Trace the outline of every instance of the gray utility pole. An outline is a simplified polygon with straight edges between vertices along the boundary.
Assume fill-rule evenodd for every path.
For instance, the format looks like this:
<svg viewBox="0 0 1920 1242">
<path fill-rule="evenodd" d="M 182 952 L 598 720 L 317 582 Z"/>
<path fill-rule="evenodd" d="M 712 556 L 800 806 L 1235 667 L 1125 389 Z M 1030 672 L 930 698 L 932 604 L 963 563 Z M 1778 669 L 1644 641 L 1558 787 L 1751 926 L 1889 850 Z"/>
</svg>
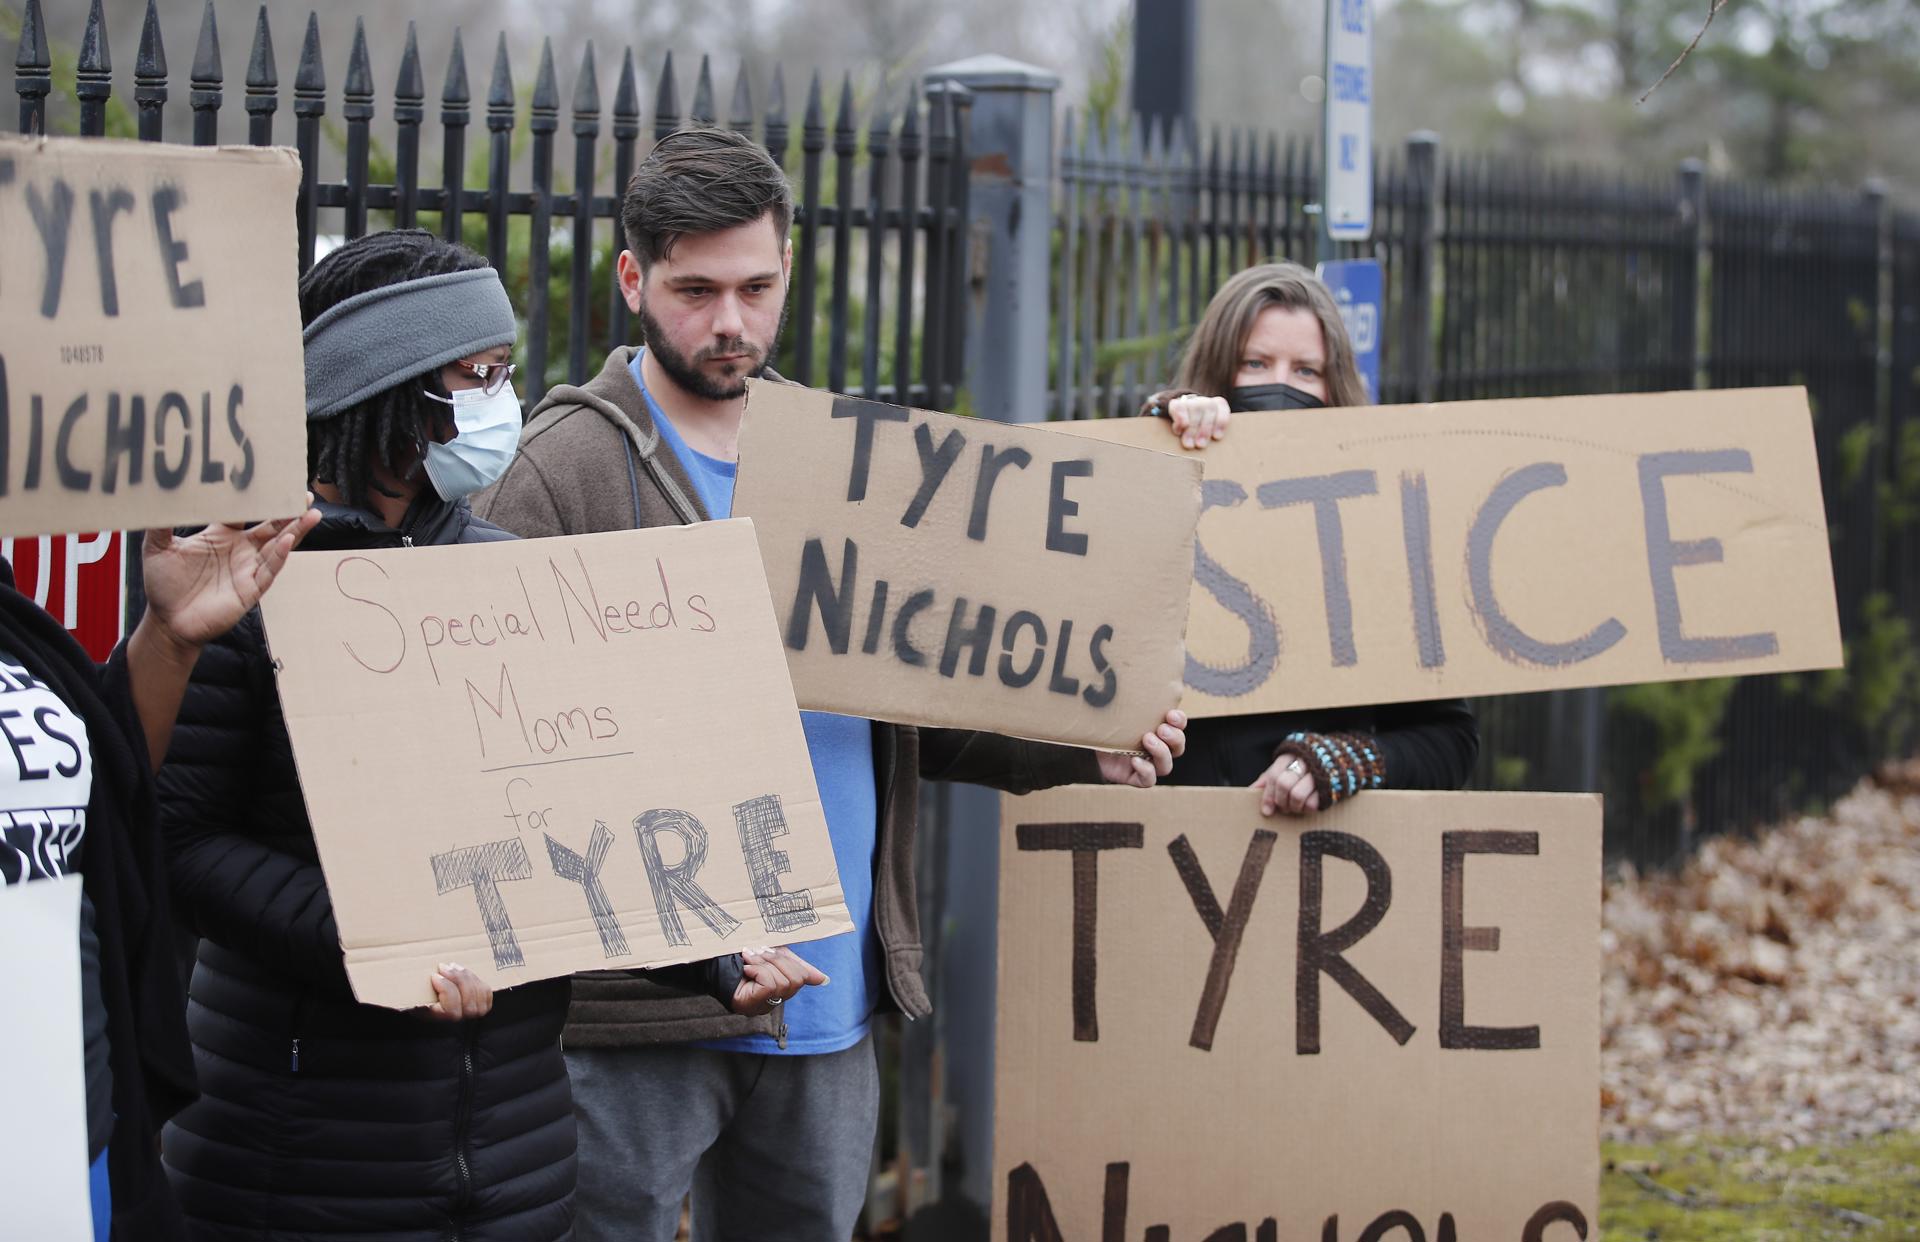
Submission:
<svg viewBox="0 0 1920 1242">
<path fill-rule="evenodd" d="M 1193 115 L 1195 107 L 1195 84 L 1198 47 L 1197 0 L 1134 0 L 1132 107 L 1144 120 L 1157 119 L 1163 126 Z"/>
</svg>

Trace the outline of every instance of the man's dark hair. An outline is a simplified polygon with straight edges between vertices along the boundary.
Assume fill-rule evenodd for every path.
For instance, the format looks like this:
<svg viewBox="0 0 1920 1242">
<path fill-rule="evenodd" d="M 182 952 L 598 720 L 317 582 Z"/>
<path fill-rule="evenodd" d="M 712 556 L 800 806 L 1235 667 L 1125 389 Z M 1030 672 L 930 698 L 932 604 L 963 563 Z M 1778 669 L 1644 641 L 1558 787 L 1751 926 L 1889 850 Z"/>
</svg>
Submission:
<svg viewBox="0 0 1920 1242">
<path fill-rule="evenodd" d="M 635 172 L 624 193 L 620 217 L 627 244 L 644 272 L 658 260 L 667 259 L 682 236 L 714 233 L 761 219 L 771 211 L 776 238 L 786 239 L 794 216 L 791 191 L 783 170 L 764 149 L 748 137 L 728 129 L 702 128 L 677 132 L 659 140 Z"/>
<path fill-rule="evenodd" d="M 437 367 L 375 394 L 334 415 L 308 424 L 308 478 L 337 486 L 346 505 L 367 509 L 376 459 L 396 474 L 411 465 L 428 439 L 437 408 L 423 389 L 448 397 Z M 483 268 L 487 261 L 473 252 L 420 229 L 381 231 L 345 244 L 322 259 L 301 279 L 298 290 L 303 326 L 344 300 L 374 289 L 426 277 Z"/>
</svg>

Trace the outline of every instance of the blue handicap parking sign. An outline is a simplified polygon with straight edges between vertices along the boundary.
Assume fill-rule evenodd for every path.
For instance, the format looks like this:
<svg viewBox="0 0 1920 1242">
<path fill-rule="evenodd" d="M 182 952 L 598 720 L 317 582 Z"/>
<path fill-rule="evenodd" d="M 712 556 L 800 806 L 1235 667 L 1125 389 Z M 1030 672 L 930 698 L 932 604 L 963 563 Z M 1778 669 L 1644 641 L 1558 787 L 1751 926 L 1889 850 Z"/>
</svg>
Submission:
<svg viewBox="0 0 1920 1242">
<path fill-rule="evenodd" d="M 1369 400 L 1377 403 L 1380 398 L 1380 359 L 1379 348 L 1384 307 L 1384 284 L 1381 264 L 1375 260 L 1326 261 L 1318 266 L 1318 274 L 1332 292 L 1348 331 Z"/>
</svg>

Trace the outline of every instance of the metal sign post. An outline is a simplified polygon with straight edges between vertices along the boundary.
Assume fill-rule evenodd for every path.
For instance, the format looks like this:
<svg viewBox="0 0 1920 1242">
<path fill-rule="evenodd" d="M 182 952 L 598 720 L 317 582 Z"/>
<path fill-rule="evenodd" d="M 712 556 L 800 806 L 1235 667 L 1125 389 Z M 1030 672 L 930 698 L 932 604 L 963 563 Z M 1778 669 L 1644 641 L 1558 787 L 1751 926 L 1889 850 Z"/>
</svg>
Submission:
<svg viewBox="0 0 1920 1242">
<path fill-rule="evenodd" d="M 1321 259 L 1333 258 L 1332 241 L 1367 241 L 1371 233 L 1372 205 L 1371 127 L 1373 0 L 1326 0 L 1322 167 Z"/>
</svg>

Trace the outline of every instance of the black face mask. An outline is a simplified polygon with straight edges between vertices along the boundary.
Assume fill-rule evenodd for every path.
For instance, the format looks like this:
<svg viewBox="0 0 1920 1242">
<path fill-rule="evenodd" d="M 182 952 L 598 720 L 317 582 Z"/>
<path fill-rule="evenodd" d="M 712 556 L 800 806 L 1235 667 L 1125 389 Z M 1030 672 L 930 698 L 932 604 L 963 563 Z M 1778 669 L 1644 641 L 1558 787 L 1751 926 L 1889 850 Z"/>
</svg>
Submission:
<svg viewBox="0 0 1920 1242">
<path fill-rule="evenodd" d="M 1243 412 L 1322 408 L 1326 405 L 1322 399 L 1300 389 L 1283 383 L 1238 387 L 1228 390 L 1227 397 L 1230 411 L 1237 413 Z"/>
</svg>

